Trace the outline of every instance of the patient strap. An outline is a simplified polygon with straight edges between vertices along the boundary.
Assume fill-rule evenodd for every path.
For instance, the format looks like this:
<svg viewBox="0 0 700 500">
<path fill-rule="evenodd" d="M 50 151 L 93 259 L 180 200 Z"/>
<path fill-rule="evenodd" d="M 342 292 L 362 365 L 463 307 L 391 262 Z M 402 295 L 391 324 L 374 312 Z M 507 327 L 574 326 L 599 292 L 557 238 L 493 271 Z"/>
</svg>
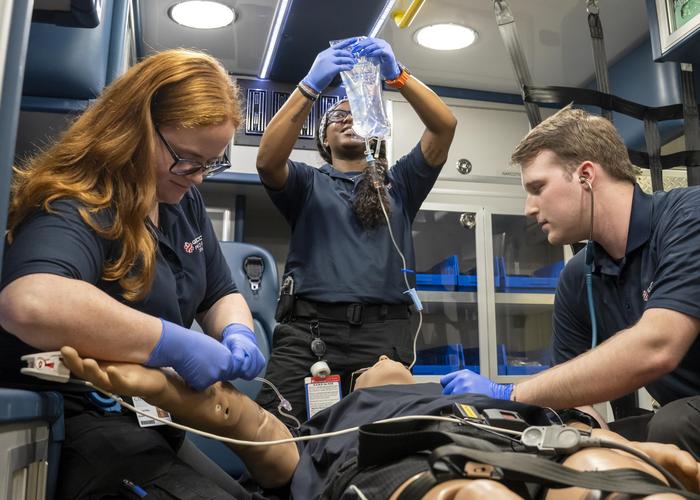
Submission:
<svg viewBox="0 0 700 500">
<path fill-rule="evenodd" d="M 509 486 L 520 483 L 517 493 L 522 495 L 528 493 L 523 490 L 524 483 L 535 483 L 546 487 L 557 488 L 576 486 L 595 490 L 612 491 L 636 495 L 649 495 L 655 493 L 675 493 L 690 499 L 700 499 L 699 495 L 669 487 L 652 475 L 633 469 L 623 469 L 600 471 L 577 471 L 546 458 L 525 452 L 503 451 L 503 447 L 479 438 L 449 432 L 434 430 L 410 431 L 411 427 L 417 427 L 415 421 L 380 424 L 369 424 L 360 427 L 357 469 L 375 466 L 424 450 L 433 450 L 428 459 L 431 475 L 424 474 L 416 480 L 420 482 L 413 488 L 408 488 L 399 496 L 399 500 L 408 500 L 421 497 L 435 485 L 450 479 L 467 478 L 489 478 L 505 483 Z M 476 467 L 477 472 L 469 472 L 469 465 L 485 464 L 492 467 Z M 464 431 L 475 430 L 490 438 L 489 432 L 465 426 Z M 350 477 L 343 487 L 347 486 L 352 478 Z"/>
<path fill-rule="evenodd" d="M 693 85 L 692 64 L 681 64 L 682 104 L 654 108 L 641 105 L 618 97 L 610 93 L 602 25 L 600 18 L 597 0 L 587 0 L 588 22 L 593 51 L 597 90 L 562 87 L 534 87 L 517 31 L 515 21 L 506 0 L 493 0 L 496 19 L 503 42 L 509 54 L 522 93 L 524 107 L 532 129 L 542 121 L 538 105 L 543 104 L 567 105 L 572 102 L 578 105 L 594 105 L 600 107 L 604 116 L 611 120 L 613 111 L 642 120 L 644 124 L 644 134 L 647 153 L 628 149 L 630 160 L 635 165 L 649 169 L 653 191 L 663 190 L 663 169 L 685 165 L 688 176 L 688 186 L 700 184 L 700 126 Z M 661 156 L 661 140 L 658 128 L 658 121 L 683 118 L 687 150 L 671 155 Z"/>
</svg>

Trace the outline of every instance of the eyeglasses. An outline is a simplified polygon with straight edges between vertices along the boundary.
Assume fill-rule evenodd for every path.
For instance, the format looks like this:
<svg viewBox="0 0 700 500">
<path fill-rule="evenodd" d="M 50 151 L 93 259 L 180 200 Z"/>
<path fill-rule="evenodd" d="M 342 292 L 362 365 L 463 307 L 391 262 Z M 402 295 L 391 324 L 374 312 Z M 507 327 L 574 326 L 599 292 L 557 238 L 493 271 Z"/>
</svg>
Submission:
<svg viewBox="0 0 700 500">
<path fill-rule="evenodd" d="M 369 367 L 365 367 L 355 371 L 351 372 L 349 391 L 349 392 L 353 392 L 354 391 L 357 380 L 361 374 L 365 372 L 371 368 L 371 366 Z"/>
<path fill-rule="evenodd" d="M 334 109 L 327 114 L 327 123 L 333 123 L 340 122 L 344 121 L 347 116 L 352 116 L 352 112 L 348 110 L 338 109 Z"/>
<path fill-rule="evenodd" d="M 196 160 L 183 158 L 178 155 L 172 147 L 166 140 L 156 125 L 155 130 L 161 140 L 166 147 L 174 161 L 169 170 L 172 174 L 180 176 L 186 176 L 198 173 L 203 170 L 205 177 L 211 177 L 231 167 L 230 161 L 225 153 L 220 157 L 205 163 Z"/>
</svg>

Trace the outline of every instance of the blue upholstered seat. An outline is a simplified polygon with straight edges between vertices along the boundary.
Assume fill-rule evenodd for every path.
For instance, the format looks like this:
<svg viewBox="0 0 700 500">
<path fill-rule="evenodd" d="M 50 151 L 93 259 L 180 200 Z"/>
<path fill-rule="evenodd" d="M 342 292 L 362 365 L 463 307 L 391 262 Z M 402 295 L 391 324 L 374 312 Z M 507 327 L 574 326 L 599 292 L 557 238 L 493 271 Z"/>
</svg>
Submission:
<svg viewBox="0 0 700 500">
<path fill-rule="evenodd" d="M 255 331 L 259 347 L 268 360 L 272 346 L 272 337 L 275 325 L 274 317 L 279 291 L 278 275 L 274 259 L 270 253 L 262 248 L 251 244 L 235 242 L 221 242 L 221 247 L 231 271 L 233 279 L 241 293 L 244 297 L 253 315 Z M 238 457 L 223 443 L 188 433 L 188 437 L 208 456 L 230 475 L 237 477 L 244 471 L 244 466 Z M 243 265 L 248 257 L 258 258 L 262 259 L 263 271 L 257 290 L 253 290 Z M 261 383 L 256 381 L 235 380 L 234 385 L 247 395 L 254 399 L 260 389 Z"/>
</svg>

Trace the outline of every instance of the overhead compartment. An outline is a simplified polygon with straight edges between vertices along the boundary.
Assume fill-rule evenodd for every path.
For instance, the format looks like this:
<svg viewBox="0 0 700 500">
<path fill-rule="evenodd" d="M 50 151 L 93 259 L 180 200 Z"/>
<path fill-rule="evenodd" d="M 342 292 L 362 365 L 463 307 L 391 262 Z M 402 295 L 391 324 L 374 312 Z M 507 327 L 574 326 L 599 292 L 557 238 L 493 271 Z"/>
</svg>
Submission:
<svg viewBox="0 0 700 500">
<path fill-rule="evenodd" d="M 529 130 L 528 120 L 522 106 L 451 99 L 447 99 L 451 109 L 458 121 L 454 139 L 451 145 L 447 161 L 440 175 L 441 180 L 501 182 L 505 179 L 511 179 L 519 184 L 519 170 L 510 164 L 510 156 L 516 146 Z M 392 123 L 391 150 L 391 159 L 394 161 L 410 151 L 419 141 L 425 128 L 419 117 L 407 102 L 396 99 L 392 94 L 388 103 Z"/>
</svg>

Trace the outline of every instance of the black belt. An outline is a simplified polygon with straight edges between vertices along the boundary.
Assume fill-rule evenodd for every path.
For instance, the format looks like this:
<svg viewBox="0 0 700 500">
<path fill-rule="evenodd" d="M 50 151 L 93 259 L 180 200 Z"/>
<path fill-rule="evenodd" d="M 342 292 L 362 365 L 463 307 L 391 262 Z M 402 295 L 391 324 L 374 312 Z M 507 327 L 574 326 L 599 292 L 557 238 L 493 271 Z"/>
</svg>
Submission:
<svg viewBox="0 0 700 500">
<path fill-rule="evenodd" d="M 334 303 L 312 302 L 297 298 L 294 303 L 293 316 L 298 317 L 347 322 L 352 325 L 360 325 L 366 322 L 380 322 L 389 319 L 409 319 L 410 311 L 407 304 L 374 304 L 352 303 Z"/>
</svg>

